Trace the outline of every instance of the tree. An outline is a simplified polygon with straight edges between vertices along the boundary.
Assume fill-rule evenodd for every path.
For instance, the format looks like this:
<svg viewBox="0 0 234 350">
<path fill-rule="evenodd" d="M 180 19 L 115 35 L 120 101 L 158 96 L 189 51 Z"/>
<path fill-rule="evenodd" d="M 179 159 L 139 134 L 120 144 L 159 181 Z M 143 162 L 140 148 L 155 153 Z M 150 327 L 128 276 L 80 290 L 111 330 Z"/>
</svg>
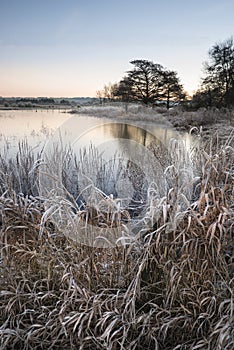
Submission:
<svg viewBox="0 0 234 350">
<path fill-rule="evenodd" d="M 117 83 L 113 84 L 109 83 L 108 85 L 104 85 L 104 86 L 103 90 L 98 90 L 96 93 L 97 98 L 99 98 L 100 102 L 101 104 L 101 102 L 106 100 L 110 101 L 114 100 L 116 95 L 115 91 L 116 91 L 118 85 Z"/>
<path fill-rule="evenodd" d="M 183 86 L 180 84 L 179 79 L 176 72 L 174 71 L 164 70 L 163 73 L 163 91 L 161 95 L 161 97 L 165 98 L 166 100 L 167 109 L 171 108 L 170 107 L 170 102 L 172 101 L 176 101 L 185 99 L 186 95 L 183 89 Z"/>
<path fill-rule="evenodd" d="M 122 101 L 140 101 L 146 104 L 155 103 L 159 101 L 166 100 L 168 110 L 169 109 L 171 101 L 177 101 L 185 98 L 185 94 L 183 90 L 183 87 L 180 83 L 176 72 L 167 70 L 162 65 L 146 60 L 134 60 L 129 63 L 135 65 L 133 69 L 127 72 L 128 73 L 120 82 L 117 86 L 115 92 L 117 98 L 121 98 Z"/>
<path fill-rule="evenodd" d="M 103 94 L 104 99 L 106 99 L 110 101 L 114 100 L 115 98 L 115 91 L 117 87 L 117 84 L 116 83 L 114 84 L 109 83 L 108 85 L 104 85 Z"/>
<path fill-rule="evenodd" d="M 100 90 L 96 91 L 96 96 L 99 100 L 100 104 L 102 104 L 103 100 L 103 90 Z"/>
<path fill-rule="evenodd" d="M 206 75 L 202 83 L 201 92 L 207 96 L 209 106 L 228 106 L 234 103 L 234 49 L 233 38 L 230 38 L 222 42 L 215 44 L 209 51 L 209 56 L 210 60 L 204 64 L 204 70 Z"/>
<path fill-rule="evenodd" d="M 131 90 L 135 100 L 141 101 L 146 104 L 152 103 L 159 98 L 162 87 L 162 81 L 163 77 L 162 72 L 163 67 L 160 65 L 147 60 L 134 60 L 129 62 L 135 66 L 132 70 L 128 72 L 128 83 L 131 87 Z"/>
<path fill-rule="evenodd" d="M 133 100 L 134 100 L 134 94 L 132 88 L 132 81 L 128 78 L 130 77 L 126 76 L 118 83 L 114 92 L 116 98 L 119 99 L 124 102 L 129 102 Z"/>
<path fill-rule="evenodd" d="M 105 85 L 103 90 L 97 92 L 97 97 L 101 100 L 112 100 L 116 99 L 124 102 L 135 101 L 139 101 L 145 104 L 152 104 L 166 99 L 168 109 L 169 109 L 171 101 L 178 101 L 182 99 L 185 99 L 186 95 L 183 90 L 183 87 L 180 83 L 176 72 L 167 70 L 161 65 L 151 61 L 140 59 L 142 60 L 134 60 L 130 62 L 134 67 L 132 70 L 128 71 L 126 76 L 117 84 L 113 84 Z"/>
<path fill-rule="evenodd" d="M 219 89 L 215 88 L 211 89 L 211 87 L 206 87 L 206 89 L 205 90 L 204 87 L 201 89 L 200 89 L 193 95 L 192 102 L 191 106 L 197 109 L 197 108 L 204 107 L 208 108 L 213 107 L 217 107 L 221 105 L 221 103 L 219 93 Z"/>
</svg>

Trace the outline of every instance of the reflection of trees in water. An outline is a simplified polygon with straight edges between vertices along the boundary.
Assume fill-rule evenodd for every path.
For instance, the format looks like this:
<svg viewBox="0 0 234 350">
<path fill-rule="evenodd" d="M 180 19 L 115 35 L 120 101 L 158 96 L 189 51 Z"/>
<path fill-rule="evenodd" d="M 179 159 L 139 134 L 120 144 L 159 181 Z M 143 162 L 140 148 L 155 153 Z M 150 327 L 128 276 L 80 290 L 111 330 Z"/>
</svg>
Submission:
<svg viewBox="0 0 234 350">
<path fill-rule="evenodd" d="M 113 123 L 111 124 L 107 124 L 103 126 L 104 130 L 104 133 L 111 133 L 112 136 L 117 139 L 126 139 L 134 141 L 144 146 L 145 146 L 149 145 L 152 141 L 156 142 L 158 140 L 152 134 L 143 128 L 128 124 L 120 123 Z"/>
</svg>

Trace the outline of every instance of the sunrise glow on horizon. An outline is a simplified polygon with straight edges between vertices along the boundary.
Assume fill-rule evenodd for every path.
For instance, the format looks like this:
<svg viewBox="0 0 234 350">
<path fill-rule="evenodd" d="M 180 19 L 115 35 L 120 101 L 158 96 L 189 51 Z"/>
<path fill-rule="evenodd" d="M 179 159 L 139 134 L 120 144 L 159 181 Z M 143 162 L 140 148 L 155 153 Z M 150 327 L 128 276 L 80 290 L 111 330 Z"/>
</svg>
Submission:
<svg viewBox="0 0 234 350">
<path fill-rule="evenodd" d="M 182 84 L 187 92 L 191 94 L 198 88 L 202 74 L 202 66 L 212 45 L 228 38 L 233 35 L 233 24 L 234 2 L 230 0 L 219 1 L 213 0 L 190 2 L 183 0 L 179 1 L 135 0 L 113 2 L 106 0 L 94 1 L 68 0 L 48 1 L 42 0 L 38 2 L 27 0 L 0 0 L 0 97 L 36 97 L 40 96 L 59 97 L 95 97 L 97 90 L 102 89 L 105 84 L 118 82 L 132 66 L 129 62 L 134 59 L 145 59 L 161 64 L 168 69 L 177 71 Z"/>
</svg>

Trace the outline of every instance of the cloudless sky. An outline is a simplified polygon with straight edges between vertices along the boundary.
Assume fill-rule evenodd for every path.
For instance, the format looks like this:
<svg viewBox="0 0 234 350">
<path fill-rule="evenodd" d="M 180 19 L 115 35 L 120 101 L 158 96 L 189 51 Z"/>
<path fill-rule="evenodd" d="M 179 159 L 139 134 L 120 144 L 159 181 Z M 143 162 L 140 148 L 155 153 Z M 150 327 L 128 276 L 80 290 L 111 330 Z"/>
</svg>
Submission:
<svg viewBox="0 0 234 350">
<path fill-rule="evenodd" d="M 216 43 L 231 37 L 234 33 L 234 0 L 123 0 L 0 0 L 0 96 L 51 96 L 56 97 L 95 96 L 97 90 L 102 89 L 105 84 L 118 82 L 131 67 L 130 60 L 135 59 L 147 59 L 161 64 L 169 69 L 177 71 L 182 83 L 187 91 L 191 93 L 198 88 L 202 72 L 202 64 L 208 57 L 208 50 Z"/>
</svg>

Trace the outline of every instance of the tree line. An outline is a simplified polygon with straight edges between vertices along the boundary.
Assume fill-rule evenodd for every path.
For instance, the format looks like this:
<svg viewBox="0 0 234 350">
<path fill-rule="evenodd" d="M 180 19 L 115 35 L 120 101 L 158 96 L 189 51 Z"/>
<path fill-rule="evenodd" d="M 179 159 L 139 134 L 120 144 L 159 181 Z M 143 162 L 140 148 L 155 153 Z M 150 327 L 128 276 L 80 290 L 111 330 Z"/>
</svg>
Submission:
<svg viewBox="0 0 234 350">
<path fill-rule="evenodd" d="M 168 110 L 171 105 L 188 99 L 188 96 L 183 87 L 176 71 L 169 70 L 159 64 L 143 59 L 139 59 L 129 62 L 134 66 L 119 82 L 114 84 L 105 85 L 103 90 L 97 91 L 97 97 L 101 100 L 117 100 L 126 102 L 137 101 L 147 104 L 155 104 L 164 103 Z M 226 107 L 234 105 L 234 45 L 232 37 L 224 41 L 216 44 L 208 51 L 208 61 L 204 63 L 204 76 L 202 79 L 201 85 L 190 101 L 190 105 L 196 108 L 203 107 Z"/>
<path fill-rule="evenodd" d="M 103 90 L 97 92 L 97 97 L 109 100 L 120 100 L 126 102 L 135 101 L 139 101 L 145 104 L 152 104 L 164 101 L 168 109 L 173 101 L 183 100 L 186 98 L 186 94 L 176 72 L 165 68 L 161 65 L 147 60 L 140 59 L 138 60 L 134 60 L 130 62 L 133 66 L 132 70 L 128 71 L 126 76 L 118 83 L 114 84 L 105 85 Z"/>
</svg>

